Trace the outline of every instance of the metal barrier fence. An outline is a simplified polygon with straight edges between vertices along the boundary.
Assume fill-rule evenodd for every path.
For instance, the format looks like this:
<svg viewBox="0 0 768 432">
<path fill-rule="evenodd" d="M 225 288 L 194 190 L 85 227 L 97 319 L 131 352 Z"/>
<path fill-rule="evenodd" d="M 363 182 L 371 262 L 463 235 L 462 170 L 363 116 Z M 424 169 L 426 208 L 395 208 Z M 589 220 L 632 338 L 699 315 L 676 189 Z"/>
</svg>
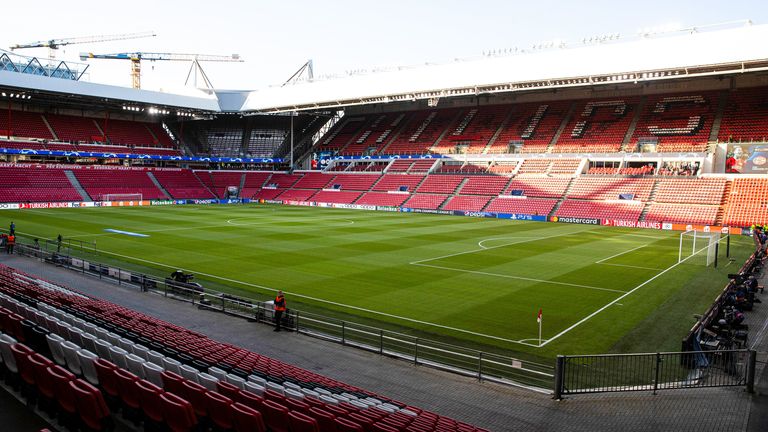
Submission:
<svg viewBox="0 0 768 432">
<path fill-rule="evenodd" d="M 718 350 L 714 351 L 699 351 L 633 354 L 557 356 L 554 398 L 559 399 L 566 395 L 610 392 L 651 391 L 655 393 L 660 390 L 683 389 L 711 387 L 744 386 L 748 392 L 753 390 L 755 374 L 756 352 L 751 350 Z"/>
<path fill-rule="evenodd" d="M 553 385 L 554 369 L 551 365 L 518 359 L 510 356 L 486 352 L 423 338 L 303 311 L 292 309 L 283 316 L 282 327 L 300 333 L 388 356 L 406 360 L 418 365 L 425 365 L 484 380 L 527 388 L 539 392 L 550 394 Z M 94 262 L 19 243 L 17 252 L 24 255 L 36 257 L 43 260 L 81 273 L 137 288 L 142 291 L 152 291 L 174 299 L 189 302 L 201 308 L 220 312 L 272 325 L 274 321 L 272 305 L 263 302 L 206 289 L 197 288 L 170 280 L 127 270 L 118 267 Z"/>
</svg>

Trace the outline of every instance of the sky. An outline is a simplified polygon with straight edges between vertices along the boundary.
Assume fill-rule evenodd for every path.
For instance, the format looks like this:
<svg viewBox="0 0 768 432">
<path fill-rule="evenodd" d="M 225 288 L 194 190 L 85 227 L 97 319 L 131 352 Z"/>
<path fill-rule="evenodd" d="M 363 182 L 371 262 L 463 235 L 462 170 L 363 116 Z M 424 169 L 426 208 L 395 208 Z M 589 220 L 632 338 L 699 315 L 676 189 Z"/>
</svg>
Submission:
<svg viewBox="0 0 768 432">
<path fill-rule="evenodd" d="M 556 40 L 563 41 L 569 46 L 580 46 L 584 37 L 619 33 L 622 39 L 635 38 L 640 29 L 699 26 L 748 19 L 757 24 L 768 24 L 768 4 L 763 0 L 636 1 L 604 0 L 563 1 L 435 0 L 330 0 L 325 2 L 302 0 L 222 0 L 214 1 L 184 0 L 79 1 L 75 3 L 44 0 L 26 2 L 14 1 L 3 6 L 4 22 L 0 36 L 0 48 L 6 49 L 13 44 L 68 37 L 154 31 L 157 37 L 92 44 L 69 45 L 58 50 L 57 59 L 79 61 L 79 53 L 153 52 L 240 55 L 243 63 L 204 63 L 203 67 L 216 88 L 246 90 L 281 84 L 309 59 L 313 59 L 315 76 L 343 74 L 348 71 L 388 66 L 449 62 L 456 58 L 477 58 L 487 51 L 530 47 L 535 44 Z M 174 91 L 184 85 L 190 64 L 177 62 L 151 62 L 143 61 L 142 87 L 151 90 Z M 130 87 L 130 62 L 117 60 L 88 60 L 88 81 Z M 17 52 L 47 58 L 48 49 L 40 48 Z"/>
</svg>

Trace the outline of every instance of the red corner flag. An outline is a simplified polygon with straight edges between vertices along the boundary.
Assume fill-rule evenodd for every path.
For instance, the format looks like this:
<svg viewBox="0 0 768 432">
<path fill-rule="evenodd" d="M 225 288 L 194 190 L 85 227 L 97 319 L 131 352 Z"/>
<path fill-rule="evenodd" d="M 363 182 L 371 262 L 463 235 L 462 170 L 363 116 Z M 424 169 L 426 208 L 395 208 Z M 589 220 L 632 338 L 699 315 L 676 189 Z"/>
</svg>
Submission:
<svg viewBox="0 0 768 432">
<path fill-rule="evenodd" d="M 537 322 L 541 323 L 542 317 L 542 310 L 540 307 L 540 309 L 537 316 Z"/>
</svg>

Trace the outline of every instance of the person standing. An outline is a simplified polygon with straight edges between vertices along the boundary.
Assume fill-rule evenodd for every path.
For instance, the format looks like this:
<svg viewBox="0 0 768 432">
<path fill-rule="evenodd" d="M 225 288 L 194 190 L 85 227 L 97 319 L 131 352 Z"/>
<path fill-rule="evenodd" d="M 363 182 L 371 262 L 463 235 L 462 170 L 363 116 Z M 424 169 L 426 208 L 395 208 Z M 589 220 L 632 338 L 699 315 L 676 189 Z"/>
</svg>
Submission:
<svg viewBox="0 0 768 432">
<path fill-rule="evenodd" d="M 62 242 L 62 238 L 61 234 L 58 234 L 57 239 L 57 253 L 61 253 L 60 252 Z"/>
<path fill-rule="evenodd" d="M 15 242 L 15 236 L 14 234 L 10 234 L 7 239 L 6 248 L 6 249 L 7 254 L 13 254 L 14 250 Z"/>
<path fill-rule="evenodd" d="M 286 303 L 285 298 L 283 292 L 279 290 L 276 297 L 274 301 L 274 315 L 276 327 L 275 327 L 274 331 L 279 332 L 281 329 L 281 322 L 283 314 L 286 310 Z"/>
<path fill-rule="evenodd" d="M 9 234 L 12 235 L 16 234 L 15 233 L 15 223 L 12 221 L 10 224 Z"/>
</svg>

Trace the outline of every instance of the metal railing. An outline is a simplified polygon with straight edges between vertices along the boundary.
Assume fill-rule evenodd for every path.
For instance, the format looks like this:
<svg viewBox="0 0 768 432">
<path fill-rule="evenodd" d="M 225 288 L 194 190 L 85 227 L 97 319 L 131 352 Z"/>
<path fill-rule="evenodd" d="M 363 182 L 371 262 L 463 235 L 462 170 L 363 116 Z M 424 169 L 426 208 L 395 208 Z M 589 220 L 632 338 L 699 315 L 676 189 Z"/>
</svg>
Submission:
<svg viewBox="0 0 768 432">
<path fill-rule="evenodd" d="M 282 327 L 310 336 L 412 362 L 417 365 L 424 365 L 476 378 L 481 381 L 488 381 L 521 387 L 551 395 L 555 370 L 552 365 L 519 359 L 512 356 L 486 352 L 371 326 L 299 310 L 291 309 L 283 316 Z M 143 292 L 152 291 L 177 300 L 189 302 L 203 309 L 216 311 L 271 325 L 275 324 L 271 304 L 247 298 L 230 295 L 208 289 L 204 290 L 166 278 L 160 278 L 51 251 L 20 243 L 17 248 L 17 253 L 29 256 L 91 276 L 109 280 L 121 285 L 133 287 Z"/>
<path fill-rule="evenodd" d="M 566 395 L 610 392 L 651 391 L 655 394 L 658 390 L 684 389 L 710 387 L 744 386 L 748 392 L 753 390 L 755 374 L 756 351 L 751 350 L 716 350 L 712 351 L 698 351 L 655 353 L 563 356 L 557 357 L 554 398 L 559 399 Z"/>
</svg>

